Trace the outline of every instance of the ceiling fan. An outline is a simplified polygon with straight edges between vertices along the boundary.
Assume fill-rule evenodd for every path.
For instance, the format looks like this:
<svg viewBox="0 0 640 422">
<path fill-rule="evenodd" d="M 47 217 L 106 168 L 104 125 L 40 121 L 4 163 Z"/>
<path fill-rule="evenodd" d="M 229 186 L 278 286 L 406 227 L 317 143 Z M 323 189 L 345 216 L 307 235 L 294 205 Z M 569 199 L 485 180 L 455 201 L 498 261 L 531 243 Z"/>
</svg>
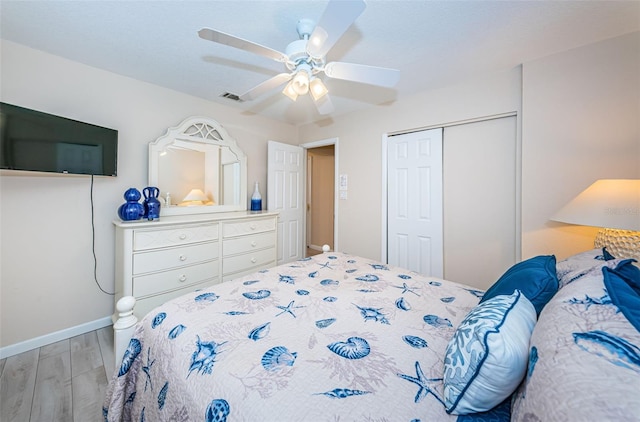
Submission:
<svg viewBox="0 0 640 422">
<path fill-rule="evenodd" d="M 325 56 L 328 52 L 366 8 L 365 0 L 332 0 L 328 4 L 318 24 L 309 19 L 300 19 L 296 28 L 300 39 L 289 44 L 284 53 L 238 37 L 208 28 L 201 29 L 197 34 L 203 39 L 226 45 L 260 55 L 285 64 L 287 71 L 279 74 L 261 83 L 239 96 L 241 100 L 252 100 L 286 83 L 283 94 L 295 101 L 298 96 L 310 93 L 320 114 L 328 114 L 334 110 L 327 89 L 319 75 L 323 72 L 327 77 L 392 88 L 399 80 L 399 70 L 342 62 L 326 62 Z"/>
</svg>

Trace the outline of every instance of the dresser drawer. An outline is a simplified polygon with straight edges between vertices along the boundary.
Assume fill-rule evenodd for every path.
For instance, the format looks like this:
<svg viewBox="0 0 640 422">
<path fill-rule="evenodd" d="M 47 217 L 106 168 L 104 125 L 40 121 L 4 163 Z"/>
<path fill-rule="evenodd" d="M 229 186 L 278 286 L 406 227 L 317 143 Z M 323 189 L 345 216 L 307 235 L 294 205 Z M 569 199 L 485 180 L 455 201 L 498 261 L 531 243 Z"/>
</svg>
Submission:
<svg viewBox="0 0 640 422">
<path fill-rule="evenodd" d="M 157 271 L 165 270 L 197 263 L 217 258 L 219 253 L 219 247 L 218 242 L 209 242 L 206 243 L 166 249 L 135 253 L 133 256 L 133 273 L 134 275 Z"/>
<path fill-rule="evenodd" d="M 133 294 L 136 298 L 163 293 L 163 292 L 181 288 L 194 284 L 217 278 L 219 270 L 219 261 L 215 260 L 191 266 L 176 269 L 158 273 L 150 274 L 133 278 Z"/>
<path fill-rule="evenodd" d="M 255 268 L 262 267 L 270 263 L 275 262 L 276 258 L 276 251 L 275 247 L 271 248 L 225 258 L 223 259 L 223 274 L 228 274 L 235 273 Z"/>
<path fill-rule="evenodd" d="M 224 238 L 246 235 L 254 233 L 259 233 L 269 231 L 274 231 L 276 227 L 276 218 L 265 218 L 261 219 L 252 219 L 248 221 L 225 222 L 223 223 L 222 234 Z"/>
<path fill-rule="evenodd" d="M 208 224 L 185 225 L 161 229 L 145 229 L 135 230 L 133 237 L 133 250 L 138 251 L 171 246 L 175 246 L 198 242 L 210 241 L 218 239 L 218 223 L 206 223 Z"/>
<path fill-rule="evenodd" d="M 227 239 L 223 240 L 223 250 L 222 252 L 224 257 L 241 253 L 248 253 L 256 250 L 275 247 L 276 241 L 276 233 L 272 231 L 259 234 Z"/>
<path fill-rule="evenodd" d="M 161 294 L 140 299 L 137 300 L 135 305 L 134 312 L 136 316 L 139 320 L 152 310 L 170 300 L 194 291 L 206 288 L 219 282 L 218 280 L 208 280 L 204 282 L 188 286 L 181 289 L 175 290 Z"/>
</svg>

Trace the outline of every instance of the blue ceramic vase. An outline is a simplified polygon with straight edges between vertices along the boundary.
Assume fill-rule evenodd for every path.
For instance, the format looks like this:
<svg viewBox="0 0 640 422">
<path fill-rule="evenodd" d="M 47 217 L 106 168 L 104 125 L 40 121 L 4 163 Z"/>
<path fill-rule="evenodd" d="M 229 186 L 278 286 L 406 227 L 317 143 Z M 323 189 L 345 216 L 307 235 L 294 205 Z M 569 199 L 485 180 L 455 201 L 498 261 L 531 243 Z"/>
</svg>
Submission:
<svg viewBox="0 0 640 422">
<path fill-rule="evenodd" d="M 142 218 L 144 213 L 144 209 L 143 205 L 138 202 L 141 198 L 141 192 L 134 188 L 129 188 L 124 194 L 125 203 L 121 205 L 118 209 L 118 216 L 124 221 L 133 221 Z"/>
<path fill-rule="evenodd" d="M 159 219 L 160 215 L 160 210 L 161 204 L 158 199 L 159 193 L 159 189 L 156 187 L 147 187 L 143 189 L 143 193 L 145 198 L 144 203 L 144 214 L 143 216 L 149 220 Z"/>
<path fill-rule="evenodd" d="M 262 209 L 262 198 L 259 190 L 259 186 L 258 182 L 255 182 L 255 187 L 254 192 L 251 198 L 251 203 L 250 210 L 253 211 L 261 211 Z"/>
</svg>

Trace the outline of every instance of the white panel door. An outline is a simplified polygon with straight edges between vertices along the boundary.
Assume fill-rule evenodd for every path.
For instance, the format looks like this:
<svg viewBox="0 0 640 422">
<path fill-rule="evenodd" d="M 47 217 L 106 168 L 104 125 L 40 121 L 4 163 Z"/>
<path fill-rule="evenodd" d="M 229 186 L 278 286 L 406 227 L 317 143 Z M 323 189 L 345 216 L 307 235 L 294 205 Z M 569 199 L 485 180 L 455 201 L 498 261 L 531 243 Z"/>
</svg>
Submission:
<svg viewBox="0 0 640 422">
<path fill-rule="evenodd" d="M 267 210 L 279 212 L 278 223 L 278 246 L 277 263 L 281 264 L 303 258 L 304 234 L 304 149 L 298 146 L 272 141 L 268 141 L 268 148 Z"/>
<path fill-rule="evenodd" d="M 434 129 L 389 137 L 387 147 L 387 255 L 389 264 L 396 265 L 427 275 L 443 277 L 443 226 L 442 161 L 442 128 Z"/>
</svg>

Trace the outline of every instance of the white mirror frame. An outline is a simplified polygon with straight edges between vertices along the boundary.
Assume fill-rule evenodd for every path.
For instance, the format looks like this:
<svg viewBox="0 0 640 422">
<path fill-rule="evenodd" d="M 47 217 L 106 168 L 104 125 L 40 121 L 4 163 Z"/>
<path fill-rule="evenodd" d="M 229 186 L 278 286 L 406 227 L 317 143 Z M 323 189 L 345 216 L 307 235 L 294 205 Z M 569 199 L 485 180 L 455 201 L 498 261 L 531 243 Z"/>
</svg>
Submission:
<svg viewBox="0 0 640 422">
<path fill-rule="evenodd" d="M 205 145 L 212 145 L 229 148 L 237 156 L 240 163 L 239 180 L 239 200 L 237 204 L 230 205 L 174 206 L 169 207 L 161 206 L 160 215 L 185 215 L 220 212 L 241 211 L 247 209 L 247 158 L 245 154 L 238 146 L 236 142 L 220 124 L 212 119 L 204 117 L 189 117 L 177 126 L 168 128 L 165 134 L 149 144 L 149 185 L 163 189 L 158 185 L 159 175 L 159 161 L 160 155 L 169 145 L 175 145 L 188 149 L 191 144 L 194 150 L 202 150 Z"/>
</svg>

